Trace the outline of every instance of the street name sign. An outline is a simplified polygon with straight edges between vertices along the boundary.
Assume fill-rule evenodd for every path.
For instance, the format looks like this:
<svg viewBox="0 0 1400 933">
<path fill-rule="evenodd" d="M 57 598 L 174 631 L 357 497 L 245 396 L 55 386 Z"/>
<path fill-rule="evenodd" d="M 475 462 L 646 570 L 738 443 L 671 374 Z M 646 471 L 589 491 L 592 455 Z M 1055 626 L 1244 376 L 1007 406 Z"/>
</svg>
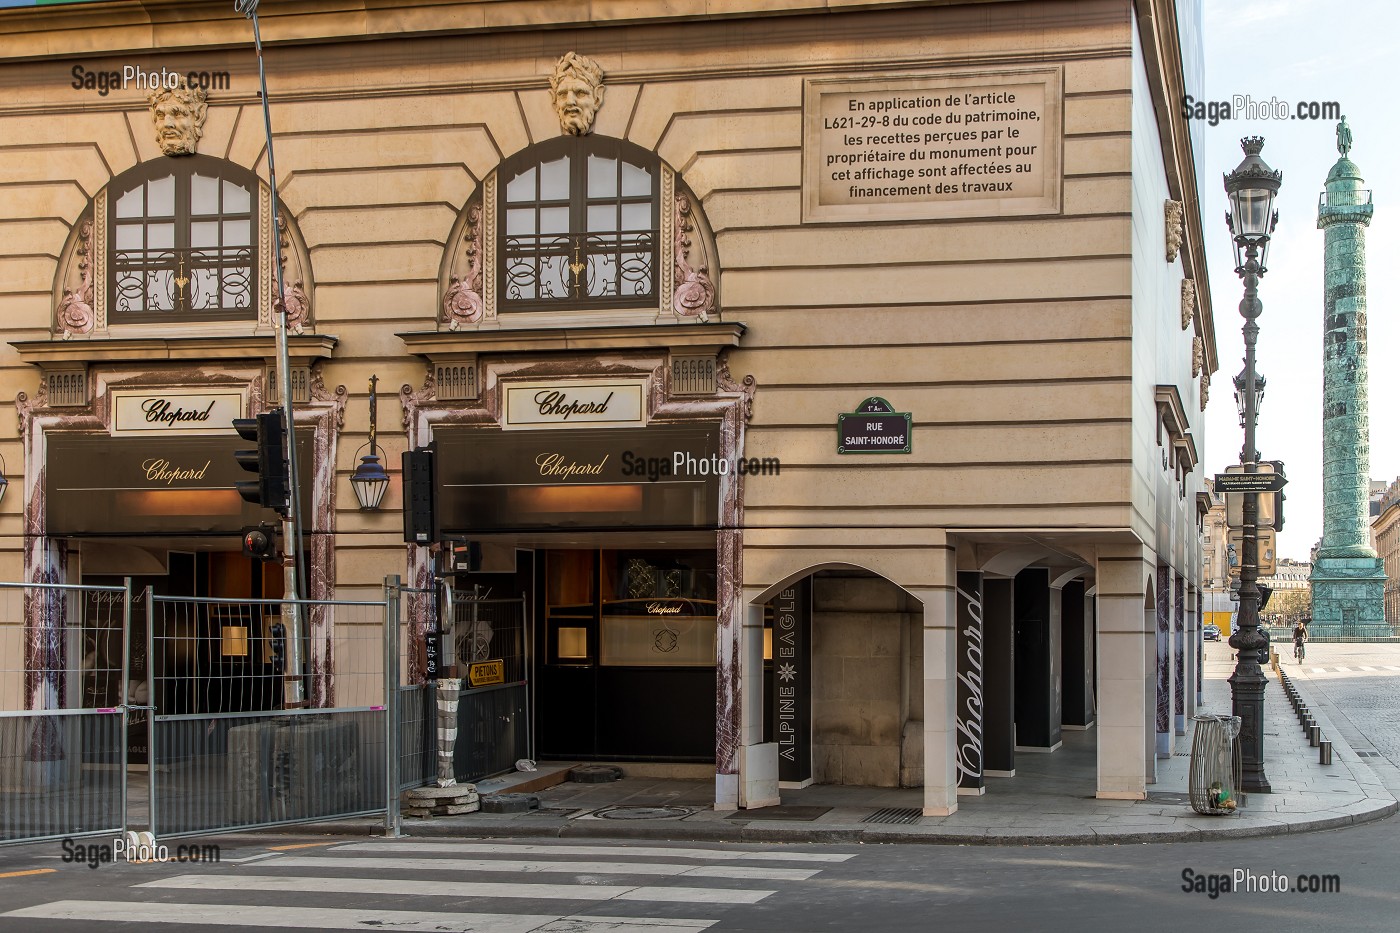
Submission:
<svg viewBox="0 0 1400 933">
<path fill-rule="evenodd" d="M 1287 481 L 1283 474 L 1262 472 L 1260 473 L 1234 473 L 1216 474 L 1214 479 L 1216 493 L 1256 493 L 1277 492 L 1281 490 Z"/>
</svg>

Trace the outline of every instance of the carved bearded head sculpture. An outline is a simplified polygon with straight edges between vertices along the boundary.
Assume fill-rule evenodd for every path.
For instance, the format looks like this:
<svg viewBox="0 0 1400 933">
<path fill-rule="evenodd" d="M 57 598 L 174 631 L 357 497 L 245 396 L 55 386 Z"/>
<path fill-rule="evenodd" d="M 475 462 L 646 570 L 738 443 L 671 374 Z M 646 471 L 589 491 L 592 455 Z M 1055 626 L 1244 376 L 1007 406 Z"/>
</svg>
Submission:
<svg viewBox="0 0 1400 933">
<path fill-rule="evenodd" d="M 591 131 L 594 118 L 604 99 L 603 73 L 601 67 L 596 61 L 573 52 L 568 52 L 560 58 L 550 79 L 551 93 L 562 131 L 570 135 L 585 135 Z"/>
<path fill-rule="evenodd" d="M 190 88 L 183 77 L 175 88 L 160 87 L 148 96 L 150 110 L 160 147 L 166 155 L 175 156 L 195 153 L 207 112 L 207 101 L 205 91 L 199 88 Z"/>
</svg>

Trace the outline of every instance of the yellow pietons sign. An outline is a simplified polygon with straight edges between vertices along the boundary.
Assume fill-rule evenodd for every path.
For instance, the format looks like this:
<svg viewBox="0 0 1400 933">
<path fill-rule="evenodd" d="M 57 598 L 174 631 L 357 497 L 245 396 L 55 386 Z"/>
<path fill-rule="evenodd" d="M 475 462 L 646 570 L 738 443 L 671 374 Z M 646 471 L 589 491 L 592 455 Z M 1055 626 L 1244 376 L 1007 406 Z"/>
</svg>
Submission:
<svg viewBox="0 0 1400 933">
<path fill-rule="evenodd" d="M 504 665 L 503 660 L 490 660 L 488 661 L 472 663 L 469 668 L 468 675 L 469 686 L 474 688 L 487 685 L 500 684 L 504 682 Z"/>
</svg>

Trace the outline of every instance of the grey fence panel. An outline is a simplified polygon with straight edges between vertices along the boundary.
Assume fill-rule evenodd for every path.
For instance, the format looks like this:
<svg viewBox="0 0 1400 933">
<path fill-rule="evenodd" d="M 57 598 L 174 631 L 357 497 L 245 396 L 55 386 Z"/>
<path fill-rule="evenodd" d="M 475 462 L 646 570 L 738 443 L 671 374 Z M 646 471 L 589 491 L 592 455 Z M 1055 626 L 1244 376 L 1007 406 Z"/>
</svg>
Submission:
<svg viewBox="0 0 1400 933">
<path fill-rule="evenodd" d="M 450 601 L 456 660 L 464 675 L 458 706 L 458 732 L 453 758 L 454 776 L 460 781 L 473 781 L 512 770 L 519 759 L 533 757 L 529 701 L 531 636 L 524 598 L 482 599 L 458 590 Z M 490 661 L 500 661 L 499 682 L 473 685 L 471 677 L 472 665 Z"/>
<path fill-rule="evenodd" d="M 129 630 L 129 600 L 126 588 L 40 583 L 0 583 L 0 844 L 96 834 L 117 835 L 125 830 L 125 765 L 129 738 L 126 704 L 142 702 L 125 668 Z"/>
<path fill-rule="evenodd" d="M 398 709 L 399 719 L 398 737 L 400 750 L 400 791 L 425 786 L 436 778 L 436 689 L 431 683 L 400 688 Z"/>
<path fill-rule="evenodd" d="M 158 782 L 151 824 L 159 836 L 202 833 L 379 813 L 385 809 L 386 720 L 383 709 L 365 709 L 192 716 L 156 717 L 155 763 Z"/>
<path fill-rule="evenodd" d="M 127 737 L 120 709 L 99 710 L 42 711 L 0 714 L 0 843 L 32 842 L 44 839 L 99 834 L 118 836 L 124 831 L 124 776 L 120 761 Z"/>
<path fill-rule="evenodd" d="M 388 693 L 392 685 L 385 669 L 387 602 L 240 600 L 152 597 L 150 610 L 151 692 L 156 706 L 151 735 L 151 830 L 162 836 L 244 829 L 387 812 L 390 750 Z M 293 644 L 294 620 L 301 619 L 300 645 Z"/>
</svg>

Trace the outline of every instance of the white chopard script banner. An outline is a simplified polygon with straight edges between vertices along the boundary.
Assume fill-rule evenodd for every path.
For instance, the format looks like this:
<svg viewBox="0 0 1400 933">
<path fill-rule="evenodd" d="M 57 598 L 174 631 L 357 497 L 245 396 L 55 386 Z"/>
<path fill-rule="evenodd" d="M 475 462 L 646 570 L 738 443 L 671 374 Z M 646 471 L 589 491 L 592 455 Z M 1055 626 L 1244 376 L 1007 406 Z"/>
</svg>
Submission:
<svg viewBox="0 0 1400 933">
<path fill-rule="evenodd" d="M 235 390 L 189 393 L 177 390 L 116 390 L 112 392 L 114 435 L 150 434 L 234 434 L 232 421 L 243 416 L 245 401 L 243 391 Z"/>
<path fill-rule="evenodd" d="M 645 380 L 571 380 L 545 383 L 509 383 L 504 386 L 504 405 L 502 425 L 505 429 L 525 429 L 587 427 L 636 427 L 645 425 Z"/>
</svg>

